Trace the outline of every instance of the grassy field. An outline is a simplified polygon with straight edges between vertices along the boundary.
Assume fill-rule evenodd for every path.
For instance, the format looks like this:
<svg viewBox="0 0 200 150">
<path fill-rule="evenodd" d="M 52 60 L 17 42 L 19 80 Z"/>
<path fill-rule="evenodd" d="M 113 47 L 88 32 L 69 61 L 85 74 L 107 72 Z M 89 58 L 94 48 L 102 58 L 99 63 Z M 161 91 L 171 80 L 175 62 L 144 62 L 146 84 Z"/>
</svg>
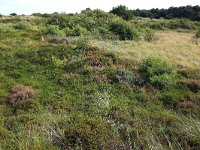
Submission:
<svg viewBox="0 0 200 150">
<path fill-rule="evenodd" d="M 152 42 L 141 41 L 137 42 L 133 41 L 120 41 L 98 40 L 93 40 L 92 43 L 93 45 L 98 46 L 107 51 L 116 53 L 120 56 L 119 57 L 139 62 L 141 62 L 145 57 L 150 56 L 156 56 L 161 57 L 165 59 L 175 65 L 181 67 L 192 69 L 199 69 L 200 63 L 200 43 L 195 44 L 195 39 L 193 39 L 195 32 L 193 31 L 184 31 L 180 32 L 174 31 L 168 30 L 170 31 L 157 31 L 156 34 L 159 38 L 159 40 Z"/>
<path fill-rule="evenodd" d="M 79 34 L 79 30 L 87 32 L 79 26 L 71 31 L 68 27 L 60 28 L 48 24 L 48 19 L 36 17 L 6 18 L 1 19 L 0 27 L 0 150 L 42 150 L 48 149 L 52 150 L 67 149 L 72 150 L 76 149 L 85 150 L 128 150 L 137 149 L 182 150 L 198 150 L 200 146 L 200 75 L 199 71 L 200 61 L 200 43 L 192 38 L 196 31 L 192 30 L 183 30 L 179 31 L 167 29 L 162 31 L 154 31 L 158 38 L 156 41 L 146 42 L 142 37 L 137 40 L 119 40 L 114 38 L 102 40 L 97 33 L 99 31 L 92 31 L 98 36 L 88 35 L 89 31 L 86 35 L 74 36 L 63 36 L 64 31 L 68 34 Z M 56 35 L 46 35 L 46 33 L 53 33 Z M 129 32 L 130 25 L 126 22 Z M 73 20 L 80 19 L 81 15 Z M 91 18 L 87 19 L 93 23 Z"/>
</svg>

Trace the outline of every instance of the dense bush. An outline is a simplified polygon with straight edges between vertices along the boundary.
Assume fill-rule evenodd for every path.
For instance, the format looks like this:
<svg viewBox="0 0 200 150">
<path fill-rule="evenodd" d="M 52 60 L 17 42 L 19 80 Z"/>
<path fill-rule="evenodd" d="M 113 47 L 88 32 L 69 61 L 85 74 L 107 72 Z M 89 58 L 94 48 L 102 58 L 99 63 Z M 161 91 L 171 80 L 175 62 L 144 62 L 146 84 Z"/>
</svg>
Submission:
<svg viewBox="0 0 200 150">
<path fill-rule="evenodd" d="M 60 29 L 64 29 L 66 33 L 66 35 L 71 36 L 78 36 L 89 33 L 94 34 L 110 34 L 108 33 L 109 29 L 109 26 L 113 19 L 114 20 L 119 19 L 118 17 L 112 14 L 107 13 L 97 9 L 97 10 L 86 9 L 79 14 L 72 15 L 72 16 L 65 14 L 54 14 L 49 17 L 48 20 L 47 24 L 60 26 L 59 27 Z"/>
<path fill-rule="evenodd" d="M 50 25 L 45 29 L 43 30 L 45 31 L 43 31 L 45 35 L 52 35 L 61 36 L 65 35 L 64 31 L 60 30 L 59 27 L 60 26 L 54 25 Z"/>
<path fill-rule="evenodd" d="M 115 35 L 119 37 L 120 40 L 137 40 L 139 37 L 139 35 L 136 29 L 133 28 L 133 26 L 130 26 L 132 25 L 126 22 L 117 21 L 119 22 L 115 22 L 110 25 L 110 31 L 114 33 Z"/>
<path fill-rule="evenodd" d="M 172 20 L 168 22 L 167 27 L 171 29 L 180 29 L 178 28 L 183 29 L 195 29 L 196 28 L 196 24 L 195 26 L 194 22 L 191 21 L 186 19 L 180 19 L 178 20 Z"/>
<path fill-rule="evenodd" d="M 50 15 L 50 17 L 48 18 L 48 22 L 47 23 L 51 25 L 56 25 L 60 27 L 60 28 L 64 28 L 69 26 L 70 25 L 69 18 L 70 20 L 69 16 L 68 16 L 65 14 L 54 14 Z"/>
<path fill-rule="evenodd" d="M 120 40 L 134 40 L 138 39 L 139 35 L 136 28 L 133 26 L 128 22 L 117 16 L 116 15 L 107 13 L 103 11 L 97 9 L 97 10 L 86 9 L 79 14 L 70 15 L 64 14 L 54 14 L 49 17 L 47 23 L 47 25 L 51 25 L 46 29 L 45 34 L 56 35 L 60 35 L 61 31 L 65 33 L 66 36 L 77 36 L 88 35 L 92 35 L 96 37 L 103 37 L 112 39 L 113 38 L 119 37 Z M 145 32 L 145 30 L 143 31 L 140 32 Z"/>
<path fill-rule="evenodd" d="M 149 27 L 152 29 L 157 30 L 164 30 L 165 26 L 165 24 L 161 22 L 157 22 L 155 23 L 151 23 Z"/>
<path fill-rule="evenodd" d="M 156 57 L 147 57 L 140 66 L 139 71 L 144 74 L 145 78 L 152 84 L 157 87 L 157 88 L 162 89 L 169 86 L 170 85 L 175 85 L 178 78 L 178 74 L 176 70 L 173 66 L 169 64 L 165 61 L 160 58 Z"/>
</svg>

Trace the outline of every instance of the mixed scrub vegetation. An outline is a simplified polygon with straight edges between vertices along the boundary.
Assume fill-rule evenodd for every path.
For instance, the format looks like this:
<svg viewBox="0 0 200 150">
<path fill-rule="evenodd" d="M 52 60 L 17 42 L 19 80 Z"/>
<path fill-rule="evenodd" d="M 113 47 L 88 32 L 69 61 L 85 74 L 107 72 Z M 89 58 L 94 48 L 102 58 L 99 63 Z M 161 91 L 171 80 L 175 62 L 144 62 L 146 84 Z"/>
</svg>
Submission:
<svg viewBox="0 0 200 150">
<path fill-rule="evenodd" d="M 30 16 L 20 16 L 14 13 L 9 16 L 0 16 L 0 149 L 5 150 L 57 150 L 61 149 L 65 150 L 131 150 L 136 149 L 141 150 L 145 149 L 174 150 L 200 150 L 200 23 L 198 17 L 200 13 L 199 6 L 192 7 L 196 15 L 191 18 L 173 16 L 172 18 L 161 16 L 157 17 L 137 15 L 133 12 L 141 12 L 138 10 L 132 11 L 123 6 L 118 6 L 109 12 L 87 9 L 75 14 L 62 14 L 58 13 L 48 14 L 42 14 L 36 13 Z M 174 9 L 179 12 L 183 7 L 157 11 L 162 12 L 167 12 Z"/>
</svg>

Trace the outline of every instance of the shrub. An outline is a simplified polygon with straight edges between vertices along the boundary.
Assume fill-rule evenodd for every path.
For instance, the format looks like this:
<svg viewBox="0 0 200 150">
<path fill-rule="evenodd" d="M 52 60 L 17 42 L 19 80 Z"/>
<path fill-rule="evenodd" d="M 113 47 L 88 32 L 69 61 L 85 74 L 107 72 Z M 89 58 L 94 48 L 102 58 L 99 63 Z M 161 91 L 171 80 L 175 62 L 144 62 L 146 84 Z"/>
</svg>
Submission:
<svg viewBox="0 0 200 150">
<path fill-rule="evenodd" d="M 138 88 L 144 86 L 145 82 L 140 76 L 139 74 L 136 74 L 132 71 L 125 69 L 121 69 L 119 70 L 118 71 L 116 77 L 119 81 L 126 83 L 130 85 L 132 86 L 130 87 L 134 87 Z"/>
<path fill-rule="evenodd" d="M 179 90 L 175 89 L 171 89 L 171 90 L 164 91 L 164 92 L 161 97 L 161 100 L 165 106 L 172 108 L 176 108 L 180 105 L 178 104 L 185 99 L 184 91 Z"/>
<path fill-rule="evenodd" d="M 63 60 L 60 59 L 55 57 L 56 56 L 52 56 L 52 61 L 55 67 L 56 65 L 57 68 L 61 68 L 65 66 L 67 62 L 67 59 L 66 58 Z"/>
<path fill-rule="evenodd" d="M 79 37 L 77 41 L 76 42 L 77 48 L 80 49 L 86 50 L 86 49 L 90 47 L 90 42 L 88 38 L 84 37 Z"/>
<path fill-rule="evenodd" d="M 12 93 L 10 100 L 10 103 L 13 104 L 14 104 L 21 100 L 25 100 L 33 97 L 37 94 L 37 91 L 31 87 L 22 85 L 21 84 L 17 84 L 19 85 L 14 86 L 11 91 Z"/>
<path fill-rule="evenodd" d="M 197 31 L 195 36 L 198 38 L 200 38 L 200 29 L 199 27 L 198 31 Z"/>
<path fill-rule="evenodd" d="M 139 36 L 138 32 L 131 26 L 132 25 L 126 22 L 121 21 L 117 21 L 117 22 L 112 23 L 110 27 L 110 31 L 112 32 L 117 36 L 118 36 L 120 40 L 136 40 L 140 37 Z"/>
<path fill-rule="evenodd" d="M 192 29 L 192 30 L 196 28 L 196 24 L 195 26 L 194 22 L 191 21 L 186 19 L 181 19 L 177 20 L 173 20 L 169 21 L 168 26 L 167 24 L 168 28 L 173 29 L 190 29 L 188 30 Z"/>
<path fill-rule="evenodd" d="M 160 58 L 156 57 L 147 57 L 140 66 L 139 71 L 140 69 L 140 72 L 144 74 L 144 75 L 147 80 L 148 81 L 155 86 L 160 89 L 162 89 L 169 86 L 170 85 L 175 85 L 177 80 L 179 76 L 176 70 L 177 69 L 174 69 L 172 65 L 169 64 L 165 61 Z"/>
<path fill-rule="evenodd" d="M 144 37 L 145 41 L 150 42 L 158 40 L 158 38 L 152 30 L 147 30 L 147 31 Z"/>
<path fill-rule="evenodd" d="M 62 36 L 66 34 L 61 30 L 60 31 L 59 26 L 55 25 L 50 25 L 43 31 L 45 35 L 51 35 Z"/>
<path fill-rule="evenodd" d="M 67 36 L 78 36 L 85 35 L 87 32 L 88 31 L 84 28 L 78 25 L 73 25 L 75 26 L 71 29 L 69 28 L 65 28 L 65 32 Z"/>
<path fill-rule="evenodd" d="M 163 24 L 159 22 L 155 22 L 157 23 L 152 23 L 150 26 L 151 29 L 158 30 L 164 30 L 164 24 Z"/>
<path fill-rule="evenodd" d="M 51 25 L 55 25 L 61 27 L 59 28 L 63 28 L 68 27 L 69 21 L 69 16 L 68 16 L 65 14 L 53 14 L 53 16 L 52 14 L 48 20 L 48 24 Z"/>
<path fill-rule="evenodd" d="M 25 30 L 29 28 L 30 24 L 28 24 L 25 22 L 19 22 L 21 23 L 17 23 L 14 27 L 16 29 L 21 30 Z"/>
</svg>

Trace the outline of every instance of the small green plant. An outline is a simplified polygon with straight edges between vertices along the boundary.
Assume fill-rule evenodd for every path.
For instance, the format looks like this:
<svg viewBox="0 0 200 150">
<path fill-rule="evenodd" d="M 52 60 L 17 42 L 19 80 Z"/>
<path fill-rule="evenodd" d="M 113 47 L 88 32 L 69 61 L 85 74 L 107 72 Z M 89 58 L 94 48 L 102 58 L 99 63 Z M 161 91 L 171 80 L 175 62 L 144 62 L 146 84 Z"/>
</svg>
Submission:
<svg viewBox="0 0 200 150">
<path fill-rule="evenodd" d="M 60 67 L 64 67 L 66 65 L 67 59 L 66 58 L 63 60 L 60 59 L 55 57 L 56 56 L 52 56 L 52 61 L 55 66 L 59 68 Z"/>
<path fill-rule="evenodd" d="M 133 28 L 133 26 L 130 26 L 132 25 L 126 22 L 121 21 L 117 21 L 117 22 L 112 23 L 110 27 L 110 31 L 119 37 L 120 40 L 138 40 L 139 35 L 136 29 Z"/>
<path fill-rule="evenodd" d="M 176 84 L 176 80 L 179 78 L 178 74 L 176 70 L 173 66 L 160 58 L 156 57 L 147 57 L 140 66 L 139 71 L 144 74 L 145 78 L 152 84 L 157 87 L 157 88 L 162 89 L 169 86 L 169 85 L 173 85 Z"/>
</svg>

